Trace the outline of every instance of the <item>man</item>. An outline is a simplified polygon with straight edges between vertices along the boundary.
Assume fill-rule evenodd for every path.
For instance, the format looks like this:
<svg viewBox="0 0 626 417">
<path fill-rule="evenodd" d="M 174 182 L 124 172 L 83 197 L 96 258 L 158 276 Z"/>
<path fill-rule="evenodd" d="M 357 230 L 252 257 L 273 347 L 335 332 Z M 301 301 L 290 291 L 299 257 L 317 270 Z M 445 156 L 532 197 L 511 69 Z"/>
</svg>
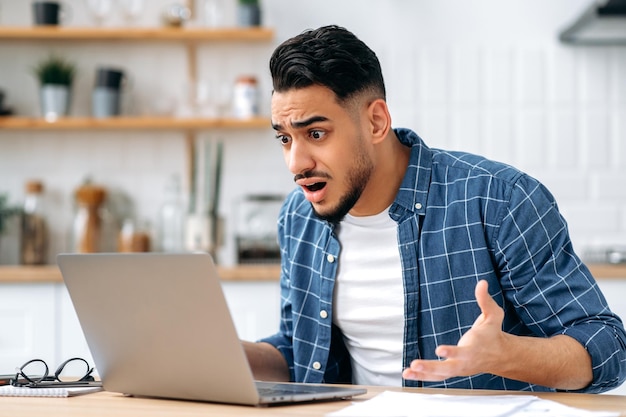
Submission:
<svg viewBox="0 0 626 417">
<path fill-rule="evenodd" d="M 284 202 L 279 221 L 282 271 L 281 275 L 282 317 L 279 333 L 255 343 L 243 343 L 256 378 L 318 383 L 346 383 L 492 389 L 605 391 L 621 384 L 626 374 L 626 336 L 621 320 L 612 313 L 591 274 L 574 253 L 565 223 L 551 194 L 538 181 L 509 166 L 466 153 L 431 149 L 409 129 L 392 129 L 379 60 L 367 46 L 344 28 L 329 26 L 302 33 L 278 46 L 270 60 L 273 88 L 271 119 L 288 167 L 298 187 Z"/>
</svg>

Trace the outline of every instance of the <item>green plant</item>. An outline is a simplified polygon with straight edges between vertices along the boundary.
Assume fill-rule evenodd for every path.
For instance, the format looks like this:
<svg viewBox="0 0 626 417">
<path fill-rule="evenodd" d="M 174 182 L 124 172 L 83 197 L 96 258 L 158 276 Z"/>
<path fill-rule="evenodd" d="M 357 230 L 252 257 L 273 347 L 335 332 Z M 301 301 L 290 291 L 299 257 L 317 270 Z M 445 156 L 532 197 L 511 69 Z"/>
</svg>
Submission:
<svg viewBox="0 0 626 417">
<path fill-rule="evenodd" d="M 259 0 L 238 0 L 239 2 L 239 4 L 246 5 L 257 5 L 259 4 Z"/>
<path fill-rule="evenodd" d="M 51 54 L 50 56 L 37 64 L 34 68 L 34 74 L 39 80 L 41 85 L 51 84 L 71 86 L 77 69 L 73 63 L 63 58 Z"/>
<path fill-rule="evenodd" d="M 9 218 L 13 216 L 21 213 L 21 208 L 13 206 L 14 207 L 8 206 L 8 196 L 5 194 L 0 194 L 0 234 L 2 234 L 5 227 L 5 223 Z"/>
</svg>

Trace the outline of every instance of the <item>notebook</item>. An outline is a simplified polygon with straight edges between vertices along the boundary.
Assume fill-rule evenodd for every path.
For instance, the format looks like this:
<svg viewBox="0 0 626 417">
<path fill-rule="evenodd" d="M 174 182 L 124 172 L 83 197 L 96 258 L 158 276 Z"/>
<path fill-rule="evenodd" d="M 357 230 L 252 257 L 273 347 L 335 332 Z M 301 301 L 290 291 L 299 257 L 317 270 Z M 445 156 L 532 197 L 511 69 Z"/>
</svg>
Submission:
<svg viewBox="0 0 626 417">
<path fill-rule="evenodd" d="M 20 387 L 16 387 L 9 385 L 0 387 L 0 396 L 21 397 L 69 397 L 87 394 L 97 392 L 102 390 L 102 387 L 95 386 L 93 387 L 60 387 L 40 388 Z"/>
<path fill-rule="evenodd" d="M 365 393 L 365 389 L 356 387 L 287 383 L 275 383 L 255 381 L 224 297 L 216 268 L 210 255 L 198 253 L 175 254 L 165 253 L 118 253 L 114 254 L 59 254 L 57 261 L 91 353 L 105 390 L 132 395 L 251 405 L 342 399 Z"/>
</svg>

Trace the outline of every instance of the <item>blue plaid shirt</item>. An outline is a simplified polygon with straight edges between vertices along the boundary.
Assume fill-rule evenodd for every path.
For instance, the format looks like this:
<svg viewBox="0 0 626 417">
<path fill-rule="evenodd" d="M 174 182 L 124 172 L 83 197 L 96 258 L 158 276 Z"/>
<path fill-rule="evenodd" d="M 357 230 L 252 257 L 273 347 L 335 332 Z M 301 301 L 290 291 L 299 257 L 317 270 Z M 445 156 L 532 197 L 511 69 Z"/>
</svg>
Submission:
<svg viewBox="0 0 626 417">
<path fill-rule="evenodd" d="M 488 280 L 490 293 L 505 312 L 503 330 L 514 335 L 544 337 L 565 334 L 577 340 L 586 348 L 592 359 L 593 381 L 583 392 L 600 392 L 619 386 L 626 376 L 626 335 L 621 320 L 613 314 L 590 272 L 573 251 L 566 225 L 551 194 L 536 180 L 509 166 L 466 153 L 430 149 L 412 130 L 396 129 L 401 143 L 412 148 L 409 166 L 389 213 L 398 226 L 398 240 L 403 273 L 405 318 L 403 368 L 416 358 L 436 359 L 435 348 L 442 344 L 454 345 L 481 313 L 475 300 L 474 289 L 479 280 Z M 339 330 L 332 322 L 333 290 L 341 247 L 334 231 L 334 225 L 316 218 L 299 188 L 286 198 L 278 222 L 281 253 L 281 293 L 282 313 L 279 333 L 262 340 L 275 346 L 286 358 L 293 381 L 316 383 L 351 383 L 350 359 Z M 455 377 L 440 382 L 402 381 L 407 386 L 546 391 L 551 389 L 489 374 L 480 374 L 467 377 Z"/>
</svg>

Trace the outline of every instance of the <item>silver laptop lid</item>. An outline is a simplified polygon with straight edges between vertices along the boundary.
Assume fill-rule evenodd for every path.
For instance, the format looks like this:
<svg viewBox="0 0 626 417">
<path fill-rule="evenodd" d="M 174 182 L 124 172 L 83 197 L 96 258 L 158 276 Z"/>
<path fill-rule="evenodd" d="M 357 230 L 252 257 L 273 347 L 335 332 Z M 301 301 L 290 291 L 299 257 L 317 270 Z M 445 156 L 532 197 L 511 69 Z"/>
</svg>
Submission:
<svg viewBox="0 0 626 417">
<path fill-rule="evenodd" d="M 135 395 L 246 404 L 259 404 L 259 397 L 246 357 L 232 321 L 212 259 L 208 254 L 169 254 L 144 253 L 140 254 L 59 254 L 57 260 L 96 366 L 106 390 Z"/>
</svg>

